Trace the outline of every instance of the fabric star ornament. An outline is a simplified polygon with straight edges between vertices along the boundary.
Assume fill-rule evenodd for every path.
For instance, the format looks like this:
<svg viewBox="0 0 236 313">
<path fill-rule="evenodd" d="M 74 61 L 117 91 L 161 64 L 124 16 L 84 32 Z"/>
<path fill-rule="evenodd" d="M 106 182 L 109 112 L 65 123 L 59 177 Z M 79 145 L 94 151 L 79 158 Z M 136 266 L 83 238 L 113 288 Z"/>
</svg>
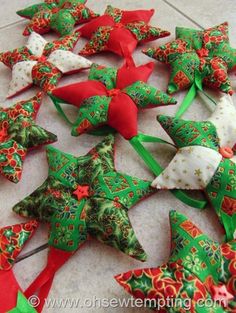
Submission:
<svg viewBox="0 0 236 313">
<path fill-rule="evenodd" d="M 22 174 L 24 160 L 28 150 L 34 148 L 57 141 L 57 136 L 50 132 L 35 124 L 35 120 L 42 101 L 42 93 L 39 93 L 29 100 L 21 101 L 8 108 L 0 108 L 0 174 L 9 180 L 15 183 L 19 182 Z"/>
<path fill-rule="evenodd" d="M 172 210 L 170 213 L 171 237 L 171 250 L 170 257 L 167 263 L 159 267 L 134 270 L 123 274 L 117 275 L 116 279 L 122 287 L 136 298 L 141 299 L 153 309 L 159 312 L 168 313 L 176 312 L 181 313 L 222 313 L 235 312 L 236 298 L 235 299 L 236 291 L 236 240 L 221 245 L 212 240 L 199 229 L 185 216 Z"/>
<path fill-rule="evenodd" d="M 230 240 L 236 237 L 236 166 L 233 148 L 235 144 L 236 136 L 236 127 L 235 122 L 236 114 L 236 110 L 230 96 L 225 95 L 221 99 L 214 112 L 208 120 L 200 122 L 188 121 L 163 115 L 158 117 L 158 121 L 174 142 L 178 150 L 175 156 L 167 168 L 154 181 L 152 185 L 158 189 L 174 189 L 197 190 L 204 190 L 205 193 L 210 203 L 215 210 L 221 222 L 225 229 L 227 240 Z"/>
<path fill-rule="evenodd" d="M 228 72 L 234 69 L 236 65 L 236 49 L 232 48 L 230 45 L 228 33 L 228 23 L 226 22 L 217 26 L 201 31 L 193 29 L 178 27 L 176 29 L 176 40 L 161 46 L 158 48 L 150 48 L 142 51 L 147 55 L 165 64 L 170 64 L 171 68 L 170 80 L 168 86 L 168 92 L 172 94 L 180 90 L 192 87 L 189 92 L 189 98 L 186 99 L 187 105 L 181 109 L 184 111 L 180 113 L 182 115 L 192 101 L 199 89 L 202 90 L 202 84 L 208 87 L 219 90 L 225 93 L 232 95 L 233 91 L 228 74 Z"/>
<path fill-rule="evenodd" d="M 23 296 L 22 291 L 17 281 L 12 268 L 15 262 L 17 257 L 21 252 L 24 247 L 34 234 L 38 226 L 38 222 L 35 220 L 33 220 L 28 222 L 5 227 L 0 229 L 0 283 L 1 287 L 0 292 L 0 312 L 9 312 L 14 313 L 18 312 L 27 313 L 32 313 L 36 312 L 27 302 L 26 298 Z"/>
<path fill-rule="evenodd" d="M 92 236 L 100 241 L 121 251 L 132 257 L 142 261 L 146 260 L 146 254 L 137 239 L 128 216 L 128 210 L 139 201 L 154 193 L 149 182 L 120 173 L 115 170 L 114 159 L 114 137 L 109 135 L 86 155 L 81 157 L 76 157 L 62 152 L 52 147 L 47 148 L 49 171 L 48 177 L 44 183 L 29 196 L 14 206 L 13 211 L 24 217 L 33 217 L 50 225 L 49 240 L 50 251 L 46 268 L 26 291 L 25 295 L 29 297 L 37 291 L 40 299 L 45 298 L 49 291 L 55 272 Z M 37 308 L 38 311 L 43 307 Z"/>
<path fill-rule="evenodd" d="M 61 36 L 65 36 L 70 34 L 73 30 L 75 25 L 81 24 L 89 21 L 94 18 L 99 16 L 83 4 L 87 1 L 79 0 L 63 0 L 63 1 L 47 3 L 40 3 L 26 8 L 17 12 L 18 15 L 31 20 L 24 30 L 23 35 L 28 35 L 33 32 L 36 32 L 40 34 L 44 34 L 52 30 L 56 32 Z"/>
<path fill-rule="evenodd" d="M 112 68 L 108 68 L 95 64 L 92 65 L 89 75 L 89 80 L 85 82 L 81 82 L 58 88 L 53 91 L 51 97 L 55 104 L 60 103 L 66 103 L 74 105 L 79 108 L 78 117 L 72 127 L 72 135 L 77 136 L 89 131 L 93 130 L 104 125 L 108 125 L 118 131 L 124 138 L 128 140 L 137 135 L 138 131 L 138 111 L 142 109 L 161 106 L 171 104 L 175 104 L 176 100 L 168 96 L 168 95 L 145 83 L 151 74 L 153 69 L 153 63 L 149 63 L 145 65 L 137 67 L 123 67 L 119 69 Z"/>
<path fill-rule="evenodd" d="M 138 43 L 142 43 L 155 40 L 159 38 L 165 37 L 170 35 L 170 33 L 159 28 L 150 26 L 149 22 L 154 13 L 154 10 L 145 10 L 127 11 L 116 8 L 109 5 L 103 15 L 90 22 L 79 29 L 83 37 L 84 37 L 90 40 L 81 51 L 80 54 L 85 55 L 90 55 L 104 51 L 110 51 L 123 57 L 129 60 Z"/>
<path fill-rule="evenodd" d="M 0 54 L 0 61 L 12 70 L 12 78 L 9 88 L 8 97 L 12 97 L 21 92 L 29 88 L 33 85 L 40 87 L 45 92 L 50 93 L 57 84 L 63 75 L 78 72 L 83 69 L 86 69 L 90 67 L 91 63 L 90 61 L 71 52 L 76 44 L 80 36 L 78 32 L 72 34 L 61 38 L 52 42 L 48 42 L 37 33 L 33 32 L 30 36 L 26 45 L 20 48 Z"/>
<path fill-rule="evenodd" d="M 176 103 L 176 100 L 146 83 L 153 69 L 153 63 L 149 63 L 138 67 L 126 65 L 119 69 L 105 67 L 93 64 L 90 70 L 88 81 L 78 83 L 55 89 L 52 93 L 51 97 L 58 111 L 72 126 L 72 135 L 77 136 L 89 131 L 97 130 L 100 133 L 104 132 L 104 125 L 111 127 L 120 133 L 124 138 L 128 140 L 146 164 L 155 175 L 159 175 L 162 169 L 146 148 L 142 144 L 142 142 L 153 142 L 164 143 L 158 138 L 138 133 L 138 110 Z M 62 103 L 67 103 L 75 105 L 79 108 L 78 118 L 75 122 L 71 123 L 60 105 Z M 194 207 L 200 208 L 204 207 L 205 202 L 195 200 L 180 191 L 174 191 L 175 196 L 185 203 Z"/>
</svg>

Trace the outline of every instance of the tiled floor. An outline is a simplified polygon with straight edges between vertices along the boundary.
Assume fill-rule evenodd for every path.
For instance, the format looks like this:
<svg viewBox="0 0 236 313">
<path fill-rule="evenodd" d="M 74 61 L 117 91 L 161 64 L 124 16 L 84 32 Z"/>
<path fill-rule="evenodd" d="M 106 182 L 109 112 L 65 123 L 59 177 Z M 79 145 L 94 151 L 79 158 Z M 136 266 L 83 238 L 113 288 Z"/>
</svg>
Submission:
<svg viewBox="0 0 236 313">
<path fill-rule="evenodd" d="M 130 218 L 137 235 L 149 256 L 147 263 L 143 264 L 129 258 L 113 249 L 94 241 L 87 243 L 64 267 L 56 276 L 50 297 L 55 299 L 72 298 L 83 299 L 129 298 L 112 277 L 116 274 L 134 268 L 156 266 L 166 261 L 169 253 L 169 233 L 168 210 L 176 209 L 186 214 L 214 239 L 222 240 L 222 230 L 213 212 L 210 208 L 200 212 L 192 208 L 185 206 L 174 198 L 169 192 L 160 192 L 136 206 L 130 213 Z M 174 38 L 175 26 L 209 27 L 225 21 L 230 23 L 230 37 L 232 44 L 236 46 L 236 37 L 235 0 L 191 0 L 147 0 L 143 1 L 121 0 L 89 0 L 88 5 L 95 11 L 102 13 L 107 4 L 129 9 L 144 8 L 156 8 L 156 13 L 152 20 L 152 24 L 171 31 L 171 37 L 160 40 L 150 45 L 159 45 Z M 30 153 L 25 162 L 23 177 L 21 182 L 16 186 L 0 177 L 0 226 L 13 224 L 21 220 L 11 212 L 12 206 L 31 192 L 44 181 L 47 175 L 47 166 L 44 149 Z M 85 135 L 80 138 L 71 137 L 69 128 L 59 117 L 49 99 L 46 97 L 38 117 L 39 124 L 57 134 L 59 139 L 55 146 L 63 150 L 76 155 L 82 155 L 102 139 Z M 21 34 L 26 23 L 14 13 L 18 9 L 37 2 L 33 0 L 1 0 L 0 7 L 0 52 L 25 44 L 26 40 Z M 117 150 L 116 163 L 118 169 L 141 178 L 153 179 L 152 176 L 127 142 L 117 135 Z M 22 288 L 26 288 L 42 269 L 45 263 L 47 251 L 44 250 L 16 264 L 14 269 Z M 158 126 L 155 119 L 157 112 L 164 112 L 168 114 L 174 114 L 176 107 L 157 110 L 153 109 L 140 114 L 139 123 L 140 130 L 146 133 L 165 136 Z M 81 308 L 45 308 L 44 313 L 72 312 L 87 313 L 100 313 L 107 312 L 124 313 L 151 312 L 147 309 L 129 308 Z M 21 99 L 26 99 L 35 93 L 36 89 L 25 92 L 18 97 L 10 101 L 4 101 L 11 74 L 4 66 L 0 65 L 0 98 L 2 106 L 7 106 Z M 167 67 L 157 64 L 150 80 L 150 84 L 165 90 L 169 74 Z M 196 100 L 195 104 L 185 116 L 195 119 L 201 119 L 208 116 L 209 112 L 204 105 L 202 101 Z M 47 241 L 46 227 L 42 226 L 23 253 L 30 252 Z M 111 54 L 105 54 L 90 58 L 100 64 L 121 66 L 121 59 Z M 167 149 L 161 150 L 160 146 L 150 145 L 151 149 L 164 165 L 174 155 Z M 68 77 L 61 80 L 61 85 L 73 81 L 78 81 L 86 79 L 86 73 Z M 135 59 L 138 65 L 151 60 L 140 53 L 141 47 L 135 53 Z M 84 41 L 80 40 L 76 48 L 75 53 L 82 47 Z M 184 95 L 179 93 L 176 97 L 180 102 Z"/>
</svg>

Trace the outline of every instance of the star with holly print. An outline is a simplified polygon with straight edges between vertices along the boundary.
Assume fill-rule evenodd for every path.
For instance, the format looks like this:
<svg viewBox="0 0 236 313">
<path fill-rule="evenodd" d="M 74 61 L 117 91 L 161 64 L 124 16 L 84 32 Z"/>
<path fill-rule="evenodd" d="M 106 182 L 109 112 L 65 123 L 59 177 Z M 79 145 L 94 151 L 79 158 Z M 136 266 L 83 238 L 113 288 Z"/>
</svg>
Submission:
<svg viewBox="0 0 236 313">
<path fill-rule="evenodd" d="M 19 182 L 22 174 L 24 160 L 27 153 L 28 149 L 36 148 L 56 141 L 57 137 L 52 133 L 35 124 L 35 120 L 42 101 L 42 94 L 41 92 L 29 100 L 21 101 L 8 108 L 0 108 L 0 174 L 9 180 L 15 183 Z"/>
<path fill-rule="evenodd" d="M 175 211 L 170 211 L 171 238 L 171 253 L 168 262 L 159 267 L 133 270 L 115 277 L 119 284 L 128 292 L 136 298 L 140 299 L 155 311 L 169 313 L 175 312 L 182 313 L 230 313 L 234 312 L 236 303 L 236 266 L 236 240 L 226 243 L 220 244 L 212 240 L 193 224 L 187 217 Z"/>
<path fill-rule="evenodd" d="M 37 229 L 39 224 L 36 220 L 32 220 L 25 223 L 17 224 L 9 226 L 3 227 L 0 230 L 0 283 L 1 287 L 0 292 L 0 312 L 23 313 L 31 313 L 36 312 L 33 308 L 29 306 L 26 302 L 28 302 L 23 295 L 21 288 L 15 276 L 13 266 L 15 263 L 17 258 L 22 251 L 25 246 L 29 241 L 35 233 Z"/>
<path fill-rule="evenodd" d="M 27 44 L 20 48 L 0 54 L 0 61 L 12 70 L 12 78 L 9 89 L 8 97 L 12 97 L 21 92 L 29 88 L 33 85 L 40 87 L 45 92 L 50 93 L 57 84 L 63 75 L 73 73 L 90 67 L 91 63 L 90 61 L 71 52 L 76 44 L 80 36 L 78 32 L 72 34 L 61 38 L 52 42 L 48 42 L 38 34 L 33 32 L 29 37 Z"/>
<path fill-rule="evenodd" d="M 236 110 L 230 96 L 224 95 L 221 99 L 212 115 L 208 120 L 200 122 L 183 120 L 162 115 L 158 117 L 158 121 L 174 142 L 178 150 L 175 156 L 169 165 L 154 181 L 151 185 L 159 189 L 174 189 L 197 190 L 204 190 L 208 200 L 216 212 L 225 230 L 227 239 L 230 240 L 236 237 L 236 165 L 233 148 L 235 144 L 236 136 L 236 127 L 235 123 L 236 115 Z"/>
<path fill-rule="evenodd" d="M 142 261 L 146 261 L 146 254 L 137 239 L 128 216 L 128 210 L 137 203 L 155 192 L 149 182 L 120 173 L 115 170 L 114 159 L 114 137 L 111 134 L 84 156 L 76 157 L 62 152 L 52 147 L 47 147 L 47 154 L 49 166 L 49 172 L 48 177 L 44 183 L 30 195 L 14 206 L 13 211 L 26 218 L 32 216 L 39 220 L 50 224 L 49 241 L 50 248 L 47 267 L 25 292 L 26 297 L 31 297 L 39 288 L 45 296 L 45 289 L 54 276 L 56 271 L 92 236 L 102 242 L 119 250 L 132 257 Z"/>
<path fill-rule="evenodd" d="M 158 48 L 148 48 L 143 51 L 145 54 L 165 64 L 170 64 L 171 68 L 170 80 L 168 86 L 168 92 L 172 94 L 180 90 L 186 89 L 194 84 L 203 84 L 211 88 L 217 89 L 223 92 L 232 95 L 233 91 L 228 75 L 228 71 L 233 70 L 236 65 L 236 49 L 233 49 L 230 45 L 228 33 L 228 23 L 226 22 L 220 25 L 201 31 L 179 27 L 176 28 L 176 40 L 161 46 Z"/>
<path fill-rule="evenodd" d="M 77 250 L 82 243 L 86 241 L 89 235 L 93 236 L 105 243 L 112 246 L 133 257 L 143 261 L 146 259 L 146 255 L 138 241 L 131 226 L 128 215 L 128 210 L 139 201 L 152 194 L 156 190 L 150 187 L 150 182 L 146 181 L 123 174 L 116 171 L 114 165 L 114 137 L 109 135 L 86 155 L 81 157 L 76 157 L 62 152 L 51 146 L 47 147 L 47 154 L 49 166 L 49 172 L 48 177 L 41 187 L 40 187 L 29 196 L 14 206 L 13 210 L 22 216 L 27 217 L 35 217 L 42 221 L 51 223 L 50 231 L 49 244 L 58 249 L 72 252 Z"/>
<path fill-rule="evenodd" d="M 168 96 L 168 95 L 145 83 L 149 77 L 153 69 L 153 63 L 149 63 L 138 67 L 123 67 L 119 69 L 105 67 L 93 64 L 90 70 L 88 81 L 73 84 L 55 89 L 52 93 L 51 97 L 57 108 L 59 104 L 64 102 L 75 105 L 79 108 L 78 116 L 77 120 L 73 123 L 72 130 L 72 135 L 77 136 L 105 125 L 108 125 L 116 130 L 125 138 L 129 140 L 138 134 L 138 111 L 142 109 L 157 107 L 170 104 L 175 104 L 176 100 Z"/>
<path fill-rule="evenodd" d="M 48 3 L 39 3 L 18 11 L 17 14 L 22 17 L 29 19 L 31 20 L 24 30 L 23 35 L 28 35 L 33 32 L 36 32 L 40 34 L 44 34 L 52 30 L 56 32 L 61 36 L 65 36 L 70 34 L 73 30 L 75 25 L 81 24 L 89 21 L 94 18 L 99 16 L 83 4 L 87 1 L 81 0 L 63 0 L 61 1 L 56 1 Z"/>
<path fill-rule="evenodd" d="M 154 13 L 154 10 L 145 10 L 127 11 L 116 8 L 109 5 L 104 14 L 79 29 L 82 36 L 90 40 L 80 52 L 81 55 L 90 55 L 104 51 L 110 51 L 126 58 L 129 60 L 138 43 L 141 43 L 155 40 L 164 37 L 171 35 L 168 31 L 162 30 L 159 28 L 148 25 L 151 18 Z"/>
</svg>

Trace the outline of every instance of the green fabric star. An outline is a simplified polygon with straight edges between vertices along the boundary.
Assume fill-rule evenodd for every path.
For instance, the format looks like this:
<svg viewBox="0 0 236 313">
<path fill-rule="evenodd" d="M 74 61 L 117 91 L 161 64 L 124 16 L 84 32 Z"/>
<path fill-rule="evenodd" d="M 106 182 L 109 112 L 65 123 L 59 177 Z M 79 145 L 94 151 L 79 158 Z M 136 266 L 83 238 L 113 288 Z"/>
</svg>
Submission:
<svg viewBox="0 0 236 313">
<path fill-rule="evenodd" d="M 171 94 L 191 86 L 197 81 L 197 84 L 203 84 L 211 88 L 218 89 L 223 92 L 232 94 L 233 90 L 228 75 L 228 71 L 232 70 L 236 64 L 236 49 L 234 49 L 230 46 L 228 34 L 228 23 L 226 22 L 220 25 L 201 31 L 179 27 L 176 28 L 176 40 L 161 46 L 158 49 L 152 48 L 142 51 L 147 55 L 163 63 L 170 64 L 171 68 L 171 73 L 168 88 L 168 92 Z M 196 74 L 200 72 L 200 76 Z"/>
<path fill-rule="evenodd" d="M 19 290 L 17 298 L 17 303 L 16 307 L 6 313 L 37 313 L 37 311 L 31 306 L 29 302 L 21 292 Z"/>
<path fill-rule="evenodd" d="M 230 96 L 224 95 L 212 115 L 207 121 L 188 121 L 163 115 L 158 117 L 158 121 L 174 142 L 178 149 L 176 155 L 167 168 L 155 180 L 152 185 L 159 189 L 181 189 L 204 190 L 207 198 L 215 210 L 219 218 L 225 229 L 227 240 L 232 240 L 236 235 L 236 165 L 233 148 L 235 144 L 236 126 L 235 127 L 236 110 Z"/>
<path fill-rule="evenodd" d="M 73 30 L 75 25 L 90 21 L 92 19 L 98 16 L 98 15 L 84 5 L 85 0 L 61 0 L 59 1 L 52 1 L 33 5 L 17 12 L 18 15 L 31 20 L 25 29 L 22 35 L 28 35 L 34 31 L 40 34 L 43 34 L 53 30 L 61 36 L 69 35 Z"/>
<path fill-rule="evenodd" d="M 60 151 L 52 147 L 48 147 L 47 151 L 49 167 L 49 173 L 48 177 L 41 187 L 36 190 L 29 196 L 14 206 L 13 210 L 22 216 L 27 217 L 34 217 L 45 222 L 49 222 L 50 226 L 49 244 L 56 248 L 71 252 L 75 251 L 87 240 L 89 235 L 93 236 L 102 242 L 115 248 L 133 257 L 143 261 L 146 259 L 146 255 L 137 239 L 130 222 L 128 215 L 128 210 L 138 202 L 154 192 L 150 185 L 150 182 L 142 180 L 117 172 L 114 165 L 114 137 L 110 135 L 87 154 L 78 158 Z"/>
<path fill-rule="evenodd" d="M 183 313 L 187 312 L 198 313 L 223 313 L 232 312 L 235 307 L 235 300 L 236 288 L 235 284 L 236 246 L 236 240 L 220 245 L 209 238 L 205 235 L 185 216 L 172 210 L 170 213 L 171 237 L 171 254 L 168 262 L 161 266 L 156 268 L 149 268 L 130 271 L 116 276 L 116 280 L 131 294 L 135 297 L 143 300 L 156 300 L 156 302 L 150 301 L 150 308 L 157 309 L 159 304 L 164 312 L 172 313 L 175 312 Z M 172 302 L 168 301 L 172 298 Z"/>
</svg>

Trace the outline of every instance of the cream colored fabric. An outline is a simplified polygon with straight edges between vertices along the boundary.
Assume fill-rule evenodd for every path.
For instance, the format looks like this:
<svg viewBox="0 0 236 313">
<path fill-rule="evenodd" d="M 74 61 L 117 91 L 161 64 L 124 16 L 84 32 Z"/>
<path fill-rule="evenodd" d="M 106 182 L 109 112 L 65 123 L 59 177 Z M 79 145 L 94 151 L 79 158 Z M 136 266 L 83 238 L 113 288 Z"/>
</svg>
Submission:
<svg viewBox="0 0 236 313">
<path fill-rule="evenodd" d="M 15 64 L 12 69 L 12 79 L 9 86 L 9 90 L 7 96 L 8 97 L 10 97 L 33 84 L 32 73 L 32 69 L 37 62 L 33 61 L 24 61 Z"/>
<path fill-rule="evenodd" d="M 60 50 L 56 50 L 51 53 L 47 59 L 50 63 L 56 67 L 63 73 L 75 72 L 81 69 L 89 68 L 91 66 L 92 62 L 85 58 L 81 56 L 75 54 L 69 51 Z M 8 97 L 12 97 L 13 96 L 22 90 L 30 86 L 33 82 L 32 74 L 32 70 L 33 66 L 38 63 L 35 61 L 23 61 L 15 64 L 12 70 L 12 79 L 9 86 Z M 41 57 L 44 49 L 47 42 L 43 37 L 38 34 L 33 32 L 28 38 L 27 47 L 36 57 Z"/>
<path fill-rule="evenodd" d="M 228 146 L 232 148 L 235 145 L 236 141 L 236 109 L 231 96 L 227 95 L 223 95 L 220 100 L 213 114 L 212 115 L 209 119 L 216 127 L 218 136 L 220 139 L 220 145 L 221 147 Z"/>
<path fill-rule="evenodd" d="M 92 62 L 85 58 L 81 56 L 75 54 L 69 51 L 61 50 L 55 50 L 55 51 L 51 53 L 48 59 L 48 61 L 58 68 L 62 73 L 67 73 L 75 71 L 79 69 L 82 69 L 87 68 L 91 66 Z"/>
<path fill-rule="evenodd" d="M 167 168 L 153 181 L 152 186 L 158 189 L 183 189 L 200 190 L 207 186 L 212 177 L 217 169 L 222 158 L 221 154 L 214 150 L 205 147 L 197 146 L 193 146 L 189 147 L 180 148 L 177 153 Z"/>
<path fill-rule="evenodd" d="M 47 42 L 43 37 L 38 34 L 34 32 L 32 32 L 29 37 L 28 40 L 27 45 L 26 45 L 29 50 L 36 56 L 40 57 L 42 54 L 46 44 L 47 44 Z"/>
</svg>

